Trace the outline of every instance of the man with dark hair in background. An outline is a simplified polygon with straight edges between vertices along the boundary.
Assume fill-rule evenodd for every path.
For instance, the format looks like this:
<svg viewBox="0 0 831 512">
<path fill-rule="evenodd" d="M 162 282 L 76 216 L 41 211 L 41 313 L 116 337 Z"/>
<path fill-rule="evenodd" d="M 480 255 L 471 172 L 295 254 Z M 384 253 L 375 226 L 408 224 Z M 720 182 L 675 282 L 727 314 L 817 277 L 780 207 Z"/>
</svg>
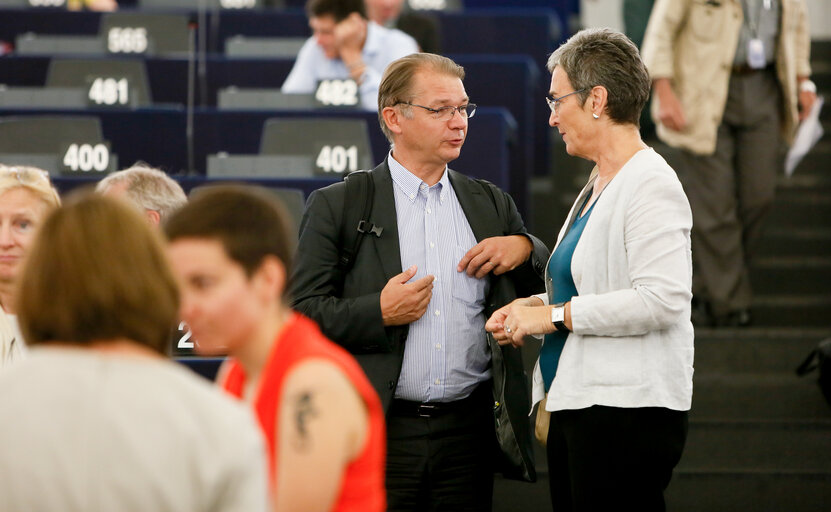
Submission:
<svg viewBox="0 0 831 512">
<path fill-rule="evenodd" d="M 404 0 L 365 0 L 368 18 L 381 26 L 398 29 L 413 37 L 418 44 L 421 51 L 429 53 L 441 53 L 440 37 L 438 24 L 438 20 L 428 15 L 415 12 L 403 12 Z"/>
<path fill-rule="evenodd" d="M 367 19 L 363 0 L 309 0 L 306 4 L 306 11 L 313 34 L 301 48 L 294 66 L 281 88 L 283 93 L 314 93 L 319 81 L 329 79 L 352 79 L 357 84 L 361 107 L 368 110 L 376 110 L 378 88 L 384 68 L 393 60 L 418 51 L 418 46 L 414 39 L 399 30 L 385 28 Z"/>
</svg>

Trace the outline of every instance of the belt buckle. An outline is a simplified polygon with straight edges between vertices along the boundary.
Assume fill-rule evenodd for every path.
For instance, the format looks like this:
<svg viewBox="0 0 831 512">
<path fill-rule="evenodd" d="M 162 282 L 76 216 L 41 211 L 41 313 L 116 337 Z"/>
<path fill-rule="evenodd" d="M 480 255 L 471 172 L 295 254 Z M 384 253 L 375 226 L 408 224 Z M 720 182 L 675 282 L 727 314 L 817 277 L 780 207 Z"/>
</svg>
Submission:
<svg viewBox="0 0 831 512">
<path fill-rule="evenodd" d="M 423 403 L 418 405 L 417 410 L 417 415 L 420 417 L 428 418 L 432 417 L 434 412 L 438 410 L 438 407 L 430 404 Z"/>
</svg>

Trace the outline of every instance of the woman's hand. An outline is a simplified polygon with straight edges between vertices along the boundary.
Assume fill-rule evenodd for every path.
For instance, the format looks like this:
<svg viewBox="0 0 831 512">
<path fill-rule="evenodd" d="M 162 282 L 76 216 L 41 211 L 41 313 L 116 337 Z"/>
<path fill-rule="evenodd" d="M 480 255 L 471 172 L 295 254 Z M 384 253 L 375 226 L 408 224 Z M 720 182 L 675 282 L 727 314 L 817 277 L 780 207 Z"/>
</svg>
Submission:
<svg viewBox="0 0 831 512">
<path fill-rule="evenodd" d="M 486 322 L 485 329 L 493 335 L 500 345 L 511 344 L 518 347 L 523 345 L 523 336 L 517 336 L 513 323 L 509 323 L 508 319 L 514 316 L 514 312 L 518 310 L 524 310 L 520 315 L 525 315 L 525 310 L 539 310 L 543 312 L 543 317 L 548 315 L 549 308 L 543 307 L 544 303 L 538 297 L 528 297 L 526 298 L 518 298 L 494 312 L 488 321 Z M 505 326 L 511 326 L 510 332 Z M 529 331 L 525 334 L 533 333 Z"/>
</svg>

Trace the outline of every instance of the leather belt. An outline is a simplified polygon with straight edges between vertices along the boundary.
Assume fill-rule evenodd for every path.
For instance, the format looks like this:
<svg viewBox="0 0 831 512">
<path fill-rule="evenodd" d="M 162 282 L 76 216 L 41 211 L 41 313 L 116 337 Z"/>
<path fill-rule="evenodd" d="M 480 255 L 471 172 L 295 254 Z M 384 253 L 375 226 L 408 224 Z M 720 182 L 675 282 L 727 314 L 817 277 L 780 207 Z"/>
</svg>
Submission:
<svg viewBox="0 0 831 512">
<path fill-rule="evenodd" d="M 769 70 L 773 68 L 775 64 L 769 64 L 763 68 L 753 68 L 746 64 L 740 65 L 735 65 L 731 67 L 731 74 L 743 75 L 761 72 Z"/>
<path fill-rule="evenodd" d="M 466 411 L 469 406 L 470 400 L 469 397 L 461 400 L 450 402 L 418 402 L 396 399 L 391 402 L 390 409 L 390 413 L 398 415 L 409 416 L 415 416 L 428 418 L 435 417 L 450 413 Z"/>
<path fill-rule="evenodd" d="M 481 407 L 487 408 L 492 400 L 492 383 L 490 380 L 480 384 L 469 396 L 459 400 L 447 402 L 418 402 L 399 399 L 392 399 L 388 413 L 403 416 L 431 418 L 453 413 L 463 413 L 468 414 L 472 410 Z"/>
</svg>

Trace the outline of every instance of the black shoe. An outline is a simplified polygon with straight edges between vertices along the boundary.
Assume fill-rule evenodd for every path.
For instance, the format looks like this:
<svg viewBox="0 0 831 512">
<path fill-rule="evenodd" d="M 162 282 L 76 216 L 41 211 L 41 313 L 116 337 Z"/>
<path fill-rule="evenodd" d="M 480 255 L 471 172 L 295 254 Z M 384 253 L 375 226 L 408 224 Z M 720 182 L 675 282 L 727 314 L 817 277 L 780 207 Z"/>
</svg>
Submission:
<svg viewBox="0 0 831 512">
<path fill-rule="evenodd" d="M 709 303 L 703 300 L 693 297 L 691 305 L 691 322 L 696 327 L 713 327 L 715 324 L 715 320 L 710 311 Z"/>
<path fill-rule="evenodd" d="M 752 323 L 752 316 L 749 309 L 741 309 L 732 311 L 725 316 L 716 319 L 715 325 L 721 327 L 737 327 L 741 328 L 750 326 Z"/>
</svg>

